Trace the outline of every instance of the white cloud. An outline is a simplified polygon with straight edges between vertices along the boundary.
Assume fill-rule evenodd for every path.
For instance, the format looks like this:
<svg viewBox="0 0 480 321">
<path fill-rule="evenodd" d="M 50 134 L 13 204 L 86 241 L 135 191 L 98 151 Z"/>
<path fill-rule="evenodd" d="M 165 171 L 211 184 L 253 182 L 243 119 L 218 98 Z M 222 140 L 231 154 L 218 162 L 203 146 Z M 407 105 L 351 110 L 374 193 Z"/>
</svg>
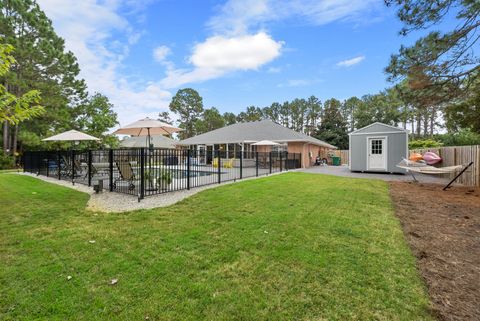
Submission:
<svg viewBox="0 0 480 321">
<path fill-rule="evenodd" d="M 306 86 L 311 84 L 311 81 L 310 81 L 303 79 L 292 79 L 290 80 L 289 80 L 285 83 L 279 84 L 278 87 L 299 87 Z"/>
<path fill-rule="evenodd" d="M 233 37 L 219 36 L 215 36 L 208 38 L 203 42 L 195 45 L 192 54 L 187 60 L 195 67 L 191 70 L 180 69 L 167 71 L 167 77 L 162 80 L 161 84 L 167 88 L 173 88 L 187 83 L 203 81 L 219 77 L 231 72 L 242 70 L 256 70 L 261 66 L 271 61 L 280 55 L 283 43 L 275 40 L 269 35 L 264 32 L 259 32 L 252 35 L 244 35 Z"/>
<path fill-rule="evenodd" d="M 153 52 L 154 59 L 158 62 L 163 62 L 166 60 L 167 56 L 171 54 L 171 52 L 170 48 L 164 45 L 163 45 L 156 47 Z"/>
<path fill-rule="evenodd" d="M 66 48 L 74 53 L 78 60 L 81 70 L 80 77 L 85 79 L 90 92 L 96 91 L 106 95 L 114 105 L 121 124 L 123 125 L 133 120 L 147 116 L 156 116 L 158 112 L 167 109 L 171 94 L 157 85 L 136 83 L 124 75 L 121 70 L 124 58 L 128 55 L 130 46 L 137 42 L 143 33 L 133 28 L 129 22 L 118 13 L 122 9 L 130 8 L 132 12 L 137 12 L 142 9 L 142 1 L 119 0 L 104 1 L 98 2 L 94 0 L 39 0 L 40 7 L 53 22 L 56 32 L 65 39 Z M 124 35 L 112 39 L 112 33 Z"/>
<path fill-rule="evenodd" d="M 378 0 L 229 0 L 207 24 L 212 32 L 211 36 L 193 46 L 191 55 L 186 59 L 188 66 L 177 69 L 169 59 L 172 50 L 165 46 L 156 47 L 152 56 L 165 67 L 166 77 L 146 84 L 142 79 L 137 82 L 123 72 L 123 65 L 131 47 L 141 39 L 143 32 L 132 26 L 133 21 L 143 21 L 146 7 L 153 0 L 38 0 L 41 7 L 52 21 L 58 34 L 66 39 L 66 47 L 74 53 L 78 59 L 81 70 L 80 77 L 85 79 L 91 92 L 97 91 L 107 95 L 114 105 L 122 125 L 135 119 L 147 116 L 155 117 L 158 112 L 167 109 L 171 94 L 168 90 L 188 83 L 199 82 L 224 76 L 228 73 L 249 70 L 257 70 L 280 56 L 284 45 L 282 41 L 276 40 L 265 29 L 268 22 L 284 19 L 297 19 L 319 25 L 338 20 L 351 19 L 368 9 L 372 3 L 378 3 Z M 296 86 L 303 85 L 297 79 L 284 84 L 288 86 Z M 272 67 L 267 72 L 277 72 L 280 70 Z"/>
<path fill-rule="evenodd" d="M 358 56 L 356 57 L 338 62 L 336 65 L 340 67 L 349 67 L 357 64 L 361 62 L 365 59 L 365 56 Z"/>
<path fill-rule="evenodd" d="M 378 0 L 274 0 L 229 0 L 226 4 L 221 7 L 218 14 L 210 19 L 207 25 L 216 33 L 233 34 L 247 33 L 251 28 L 263 28 L 265 24 L 269 22 L 287 19 L 299 19 L 315 25 L 321 25 L 340 20 L 355 19 L 361 19 L 365 11 L 374 9 L 378 6 L 382 6 L 382 1 Z"/>
</svg>

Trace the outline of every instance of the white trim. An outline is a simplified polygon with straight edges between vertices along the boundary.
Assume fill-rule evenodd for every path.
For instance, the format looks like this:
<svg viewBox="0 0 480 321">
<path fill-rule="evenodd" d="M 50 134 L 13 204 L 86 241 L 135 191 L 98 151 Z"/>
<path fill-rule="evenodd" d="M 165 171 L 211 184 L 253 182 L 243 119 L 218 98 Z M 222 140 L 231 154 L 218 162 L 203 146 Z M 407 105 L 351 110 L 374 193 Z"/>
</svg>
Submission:
<svg viewBox="0 0 480 321">
<path fill-rule="evenodd" d="M 374 171 L 379 170 L 388 171 L 388 136 L 374 136 L 370 137 L 367 137 L 366 141 L 367 147 L 366 152 L 367 150 L 366 157 L 367 158 L 366 167 L 367 171 Z M 383 139 L 384 143 L 382 147 L 382 151 L 383 151 L 385 156 L 384 159 L 384 168 L 370 168 L 370 160 L 369 156 L 371 149 L 370 141 L 373 139 Z"/>
<path fill-rule="evenodd" d="M 352 139 L 350 135 L 349 138 L 349 170 L 351 170 L 351 166 L 352 164 L 351 160 L 352 154 Z"/>
<path fill-rule="evenodd" d="M 406 132 L 366 132 L 364 133 L 351 133 L 347 135 L 351 136 L 368 135 L 378 135 L 395 134 L 409 134 Z"/>
<path fill-rule="evenodd" d="M 380 125 L 394 129 L 403 133 L 407 132 L 408 134 L 408 130 L 406 129 L 401 128 L 386 124 L 379 122 L 375 122 L 369 125 L 356 130 L 348 134 L 350 135 L 355 134 L 359 131 L 369 128 L 375 125 Z M 388 133 L 390 133 L 389 131 Z"/>
</svg>

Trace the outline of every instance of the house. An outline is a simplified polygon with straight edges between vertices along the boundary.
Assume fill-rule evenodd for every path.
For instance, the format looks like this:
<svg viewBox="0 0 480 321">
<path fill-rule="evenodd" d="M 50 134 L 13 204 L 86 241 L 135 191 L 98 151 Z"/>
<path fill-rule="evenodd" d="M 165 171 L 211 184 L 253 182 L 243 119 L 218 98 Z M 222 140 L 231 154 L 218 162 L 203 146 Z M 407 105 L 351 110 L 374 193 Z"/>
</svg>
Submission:
<svg viewBox="0 0 480 321">
<path fill-rule="evenodd" d="M 162 135 L 151 135 L 150 141 L 154 148 L 175 149 L 178 141 Z M 147 136 L 134 136 L 130 137 L 127 137 L 120 142 L 120 146 L 124 148 L 135 148 L 148 147 Z"/>
<path fill-rule="evenodd" d="M 230 157 L 234 158 L 237 152 L 244 152 L 244 155 L 251 155 L 255 152 L 284 152 L 301 154 L 301 167 L 309 167 L 314 163 L 317 156 L 322 152 L 337 148 L 327 143 L 302 133 L 289 129 L 270 120 L 260 120 L 262 121 L 238 123 L 221 128 L 180 141 L 177 145 L 189 146 L 192 149 L 196 150 L 201 155 L 206 155 L 199 161 L 210 165 L 216 151 L 225 151 Z M 277 143 L 280 145 L 268 146 L 252 146 L 252 144 L 264 140 L 269 140 Z"/>
<path fill-rule="evenodd" d="M 372 172 L 405 173 L 405 170 L 395 166 L 404 158 L 407 158 L 408 152 L 408 130 L 392 126 L 378 122 L 376 122 L 367 126 L 354 131 L 349 134 L 349 166 L 351 171 Z"/>
</svg>

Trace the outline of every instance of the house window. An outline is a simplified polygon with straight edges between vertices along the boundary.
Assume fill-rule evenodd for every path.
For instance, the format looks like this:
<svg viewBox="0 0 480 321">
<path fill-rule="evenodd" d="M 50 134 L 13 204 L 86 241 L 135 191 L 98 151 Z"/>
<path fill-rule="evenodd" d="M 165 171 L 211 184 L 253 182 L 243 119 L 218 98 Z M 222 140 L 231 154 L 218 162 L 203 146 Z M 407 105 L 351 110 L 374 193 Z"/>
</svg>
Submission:
<svg viewBox="0 0 480 321">
<path fill-rule="evenodd" d="M 284 143 L 285 144 L 273 145 L 272 147 L 272 151 L 275 152 L 287 152 L 288 150 L 288 145 Z"/>
</svg>

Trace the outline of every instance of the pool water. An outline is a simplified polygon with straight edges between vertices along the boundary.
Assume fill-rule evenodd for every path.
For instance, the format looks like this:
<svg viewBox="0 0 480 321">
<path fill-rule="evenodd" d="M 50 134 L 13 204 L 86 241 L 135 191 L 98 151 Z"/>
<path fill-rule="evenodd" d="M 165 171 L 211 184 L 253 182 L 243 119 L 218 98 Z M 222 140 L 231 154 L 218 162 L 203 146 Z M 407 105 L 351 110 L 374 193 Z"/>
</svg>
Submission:
<svg viewBox="0 0 480 321">
<path fill-rule="evenodd" d="M 190 177 L 198 177 L 209 176 L 215 174 L 217 173 L 212 171 L 211 172 L 203 171 L 190 171 Z M 187 178 L 187 170 L 172 170 L 172 174 L 174 178 L 179 179 Z"/>
</svg>

